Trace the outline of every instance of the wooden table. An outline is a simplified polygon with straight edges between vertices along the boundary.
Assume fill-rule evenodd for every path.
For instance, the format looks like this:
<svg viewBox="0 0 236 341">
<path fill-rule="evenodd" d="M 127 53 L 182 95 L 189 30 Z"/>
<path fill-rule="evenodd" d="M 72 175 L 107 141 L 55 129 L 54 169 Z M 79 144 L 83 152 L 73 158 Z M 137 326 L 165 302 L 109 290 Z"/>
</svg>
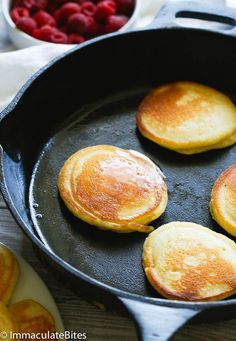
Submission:
<svg viewBox="0 0 236 341">
<path fill-rule="evenodd" d="M 0 241 L 8 246 L 27 260 L 39 274 L 47 285 L 55 299 L 62 316 L 66 330 L 78 332 L 87 332 L 87 341 L 134 341 L 138 340 L 134 324 L 130 319 L 108 312 L 102 311 L 85 301 L 76 296 L 57 281 L 53 277 L 44 267 L 42 263 L 37 258 L 32 248 L 31 243 L 23 233 L 13 219 L 3 200 L 0 195 L 0 232 L 1 236 Z M 214 340 L 225 341 L 236 340 L 236 319 L 220 323 L 208 324 L 188 325 L 183 328 L 176 335 L 173 340 L 177 341 L 184 340 Z"/>
</svg>

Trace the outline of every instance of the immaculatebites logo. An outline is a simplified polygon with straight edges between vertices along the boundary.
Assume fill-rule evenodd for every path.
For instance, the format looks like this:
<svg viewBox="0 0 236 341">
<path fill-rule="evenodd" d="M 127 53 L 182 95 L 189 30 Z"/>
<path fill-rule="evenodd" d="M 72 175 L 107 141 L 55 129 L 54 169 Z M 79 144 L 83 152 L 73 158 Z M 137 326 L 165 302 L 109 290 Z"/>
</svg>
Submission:
<svg viewBox="0 0 236 341">
<path fill-rule="evenodd" d="M 5 340 L 3 339 L 20 340 L 86 340 L 88 335 L 84 332 L 76 332 L 72 331 L 58 332 L 53 333 L 48 331 L 49 332 L 41 333 L 22 333 L 14 332 L 10 331 L 10 332 L 9 332 L 4 331 L 0 332 L 0 339 Z"/>
</svg>

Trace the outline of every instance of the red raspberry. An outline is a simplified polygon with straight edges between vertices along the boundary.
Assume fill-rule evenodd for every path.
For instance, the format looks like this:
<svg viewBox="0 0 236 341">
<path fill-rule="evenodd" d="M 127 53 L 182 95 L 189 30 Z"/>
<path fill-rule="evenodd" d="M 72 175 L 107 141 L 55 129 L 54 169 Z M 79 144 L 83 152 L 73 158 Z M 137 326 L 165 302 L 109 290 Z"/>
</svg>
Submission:
<svg viewBox="0 0 236 341">
<path fill-rule="evenodd" d="M 88 32 L 89 28 L 90 22 L 91 17 L 85 16 L 84 14 L 80 13 L 75 13 L 69 17 L 67 22 L 69 30 L 72 32 L 80 34 L 82 34 L 82 35 Z"/>
<path fill-rule="evenodd" d="M 40 39 L 40 29 L 37 28 L 33 30 L 32 35 L 34 38 L 39 39 Z"/>
<path fill-rule="evenodd" d="M 36 22 L 32 18 L 26 17 L 22 17 L 18 19 L 16 23 L 17 28 L 26 33 L 30 35 L 32 35 L 32 34 L 34 30 L 37 26 Z"/>
<path fill-rule="evenodd" d="M 21 0 L 23 6 L 25 7 L 32 13 L 36 12 L 38 10 L 42 10 L 46 9 L 46 8 L 48 4 L 48 0 Z"/>
<path fill-rule="evenodd" d="M 64 22 L 69 18 L 72 14 L 79 13 L 81 9 L 81 6 L 73 2 L 68 2 L 62 6 L 60 10 L 59 21 Z"/>
<path fill-rule="evenodd" d="M 50 42 L 54 43 L 67 44 L 68 42 L 68 37 L 65 33 L 61 32 L 59 30 L 54 32 L 53 32 L 50 38 Z"/>
<path fill-rule="evenodd" d="M 93 16 L 96 10 L 96 6 L 93 2 L 89 1 L 87 1 L 83 3 L 81 7 L 81 12 L 86 15 L 89 16 Z"/>
<path fill-rule="evenodd" d="M 34 30 L 33 35 L 38 39 L 49 42 L 56 43 L 67 44 L 68 42 L 68 38 L 66 34 L 60 31 L 54 27 L 47 25 L 46 25 L 38 29 Z"/>
<path fill-rule="evenodd" d="M 135 3 L 134 4 L 134 0 L 116 0 L 117 8 L 119 13 L 130 15 L 133 12 Z"/>
<path fill-rule="evenodd" d="M 93 37 L 103 34 L 103 28 L 98 22 L 93 19 L 95 18 L 89 17 L 90 19 L 89 21 L 89 25 L 88 30 L 86 34 L 88 35 L 86 36 Z"/>
<path fill-rule="evenodd" d="M 127 17 L 123 15 L 112 15 L 107 18 L 107 21 L 105 27 L 105 32 L 108 33 L 113 32 L 118 30 L 125 25 L 128 21 L 128 17 Z"/>
<path fill-rule="evenodd" d="M 39 28 L 46 25 L 52 26 L 56 26 L 56 22 L 54 18 L 48 13 L 44 11 L 40 10 L 33 16 L 33 18 L 36 22 Z"/>
<path fill-rule="evenodd" d="M 24 17 L 29 17 L 29 13 L 28 9 L 21 7 L 16 7 L 12 9 L 10 15 L 11 13 L 11 17 L 14 22 L 16 22 L 19 18 Z"/>
<path fill-rule="evenodd" d="M 41 29 L 34 30 L 33 35 L 38 39 L 46 41 L 50 41 L 50 38 L 52 34 L 53 33 L 58 30 L 56 28 L 48 25 L 46 25 L 40 28 Z"/>
<path fill-rule="evenodd" d="M 114 1 L 112 0 L 106 0 L 99 2 L 96 9 L 94 16 L 95 19 L 99 21 L 100 21 L 104 20 L 110 16 L 115 14 L 116 12 L 116 5 Z"/>
<path fill-rule="evenodd" d="M 71 44 L 78 44 L 84 42 L 85 40 L 83 36 L 76 34 L 70 34 L 68 39 L 68 43 Z"/>
</svg>

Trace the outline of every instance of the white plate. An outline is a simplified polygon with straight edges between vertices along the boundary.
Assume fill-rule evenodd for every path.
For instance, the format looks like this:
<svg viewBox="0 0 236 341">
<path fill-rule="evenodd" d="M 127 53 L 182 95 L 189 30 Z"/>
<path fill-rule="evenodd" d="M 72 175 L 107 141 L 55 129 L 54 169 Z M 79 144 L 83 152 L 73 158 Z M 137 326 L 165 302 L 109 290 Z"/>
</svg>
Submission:
<svg viewBox="0 0 236 341">
<path fill-rule="evenodd" d="M 64 333 L 64 326 L 59 312 L 55 302 L 50 292 L 43 281 L 35 271 L 23 258 L 16 254 L 11 250 L 9 250 L 13 252 L 16 257 L 20 267 L 20 271 L 19 278 L 16 285 L 13 295 L 10 301 L 10 304 L 16 303 L 22 300 L 31 299 L 39 303 L 47 309 L 55 319 L 56 329 L 58 333 Z M 3 246 L 7 247 L 6 245 Z"/>
</svg>

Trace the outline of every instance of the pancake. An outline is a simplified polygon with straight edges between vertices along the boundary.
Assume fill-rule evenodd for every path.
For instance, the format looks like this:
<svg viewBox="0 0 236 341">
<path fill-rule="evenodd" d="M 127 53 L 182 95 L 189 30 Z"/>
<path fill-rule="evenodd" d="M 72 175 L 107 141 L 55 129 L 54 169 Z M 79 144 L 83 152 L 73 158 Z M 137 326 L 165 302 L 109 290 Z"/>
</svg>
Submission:
<svg viewBox="0 0 236 341">
<path fill-rule="evenodd" d="M 232 101 L 226 96 L 218 91 L 207 86 L 192 82 L 177 82 L 157 87 L 145 97 L 140 106 L 137 113 L 137 126 L 141 133 L 146 137 L 159 145 L 183 154 L 192 154 L 214 149 L 224 148 L 236 143 L 236 108 Z"/>
<path fill-rule="evenodd" d="M 50 313 L 40 304 L 32 300 L 24 300 L 20 302 L 13 304 L 9 309 L 11 314 L 18 324 L 20 333 L 27 333 L 32 334 L 41 333 L 43 338 L 38 338 L 38 340 L 51 340 L 51 338 L 46 338 L 42 335 L 49 333 L 55 333 L 56 332 L 54 319 Z M 33 338 L 24 338 L 24 340 L 30 340 Z"/>
<path fill-rule="evenodd" d="M 231 136 L 224 140 L 214 145 L 209 146 L 207 147 L 185 150 L 174 150 L 182 154 L 190 155 L 207 151 L 216 149 L 220 149 L 228 147 L 236 143 L 236 131 L 235 133 L 231 135 Z"/>
<path fill-rule="evenodd" d="M 236 236 L 236 164 L 230 167 L 223 172 L 216 181 L 213 187 L 211 196 L 210 209 L 213 219 L 223 228 L 229 233 L 234 236 Z"/>
<path fill-rule="evenodd" d="M 104 230 L 110 230 L 121 233 L 136 232 L 149 232 L 154 229 L 150 226 L 145 226 L 149 223 L 160 216 L 164 211 L 166 207 L 168 198 L 167 193 L 167 188 L 162 174 L 156 165 L 147 157 L 135 151 L 121 149 L 113 146 L 103 145 L 99 145 L 91 147 L 85 148 L 72 155 L 65 163 L 60 172 L 58 180 L 58 186 L 60 194 L 64 202 L 70 211 L 77 217 L 92 225 Z"/>
<path fill-rule="evenodd" d="M 153 232 L 146 238 L 143 250 L 143 266 L 147 277 L 152 286 L 163 296 L 170 299 L 189 301 L 209 301 L 222 299 L 227 297 L 236 293 L 236 244 L 228 238 L 207 228 L 197 224 L 188 222 L 173 222 L 164 225 Z"/>
<path fill-rule="evenodd" d="M 8 304 L 9 300 L 10 300 L 14 290 L 17 280 L 19 276 L 19 266 L 15 256 L 14 255 L 9 249 L 2 244 L 0 244 L 0 275 L 1 279 L 0 284 L 0 301 L 4 303 L 4 304 Z"/>
<path fill-rule="evenodd" d="M 0 303 L 0 340 L 11 341 L 12 339 L 11 337 L 13 332 L 18 332 L 19 330 L 17 322 L 16 322 L 9 311 L 1 301 Z"/>
</svg>

